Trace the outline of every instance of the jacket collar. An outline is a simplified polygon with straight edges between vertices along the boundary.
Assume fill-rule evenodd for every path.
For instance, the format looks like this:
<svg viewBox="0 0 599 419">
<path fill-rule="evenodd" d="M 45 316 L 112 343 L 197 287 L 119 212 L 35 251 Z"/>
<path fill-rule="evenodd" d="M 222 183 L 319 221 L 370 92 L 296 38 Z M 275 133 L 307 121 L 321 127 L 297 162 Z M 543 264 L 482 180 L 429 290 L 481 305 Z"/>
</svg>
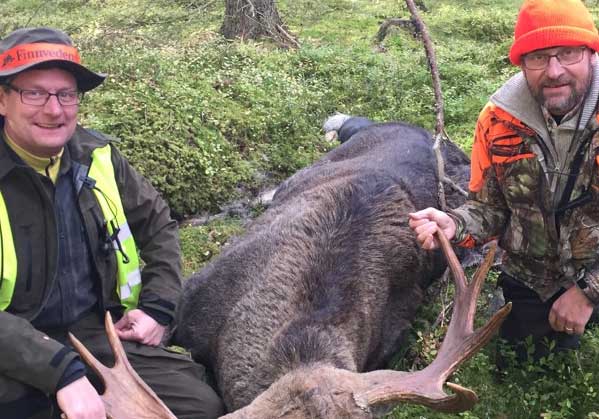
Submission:
<svg viewBox="0 0 599 419">
<path fill-rule="evenodd" d="M 105 146 L 110 140 L 106 137 L 93 131 L 89 131 L 78 125 L 74 134 L 71 139 L 67 142 L 66 149 L 61 160 L 61 173 L 71 167 L 71 160 L 86 166 L 91 165 L 91 154 L 95 148 Z M 0 180 L 15 168 L 25 165 L 20 158 L 14 153 L 6 143 L 3 135 L 0 133 Z M 0 129 L 4 128 L 0 126 Z"/>
<path fill-rule="evenodd" d="M 540 107 L 532 95 L 529 89 L 523 72 L 519 72 L 508 80 L 504 85 L 491 96 L 490 101 L 519 120 L 527 126 L 533 129 L 543 138 L 548 138 L 549 135 L 545 121 Z"/>
<path fill-rule="evenodd" d="M 67 144 L 72 160 L 76 161 L 79 163 L 89 166 L 91 163 L 91 153 L 97 148 L 102 147 L 110 143 L 113 139 L 106 136 L 95 131 L 86 129 L 78 125 L 74 134 L 70 141 Z"/>
</svg>

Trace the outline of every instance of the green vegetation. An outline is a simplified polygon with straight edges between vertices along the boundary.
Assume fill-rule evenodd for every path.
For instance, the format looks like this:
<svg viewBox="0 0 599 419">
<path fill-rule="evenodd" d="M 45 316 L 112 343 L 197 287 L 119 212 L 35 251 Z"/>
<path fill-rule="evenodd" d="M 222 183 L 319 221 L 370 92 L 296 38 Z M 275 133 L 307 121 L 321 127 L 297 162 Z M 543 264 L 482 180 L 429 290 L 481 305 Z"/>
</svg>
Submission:
<svg viewBox="0 0 599 419">
<path fill-rule="evenodd" d="M 225 41 L 218 34 L 224 7 L 222 1 L 196 0 L 3 0 L 0 4 L 0 36 L 17 27 L 46 25 L 62 28 L 73 36 L 87 65 L 110 75 L 103 87 L 87 95 L 82 111 L 82 124 L 121 138 L 120 148 L 136 167 L 163 193 L 176 214 L 182 217 L 213 210 L 247 190 L 251 192 L 275 183 L 308 164 L 332 146 L 322 142 L 321 122 L 334 111 L 367 116 L 379 121 L 403 120 L 432 129 L 435 121 L 433 91 L 422 44 L 405 29 L 393 29 L 380 47 L 372 42 L 383 19 L 410 16 L 402 0 L 278 0 L 279 11 L 303 47 L 297 51 L 279 50 L 266 40 L 245 43 Z M 506 58 L 519 0 L 424 0 L 429 10 L 422 14 L 434 41 L 443 85 L 446 130 L 453 140 L 469 151 L 475 119 L 490 94 L 515 71 Z M 452 380 L 475 390 L 482 399 L 473 411 L 458 415 L 465 418 L 599 418 L 599 329 L 595 328 L 584 335 L 583 349 L 576 355 L 549 359 L 544 371 L 532 365 L 510 369 L 508 379 L 498 380 L 494 372 L 494 343 L 488 346 L 457 373 Z M 239 220 L 222 220 L 200 227 L 185 227 L 181 230 L 185 275 L 198 270 L 219 251 L 229 237 L 244 230 Z M 443 329 L 430 330 L 442 304 L 437 300 L 423 309 L 410 346 L 397 364 L 401 369 L 421 368 L 433 358 Z M 453 417 L 406 405 L 390 416 L 394 418 L 438 418 Z M 597 1 L 587 1 L 597 17 L 599 12 Z M 486 285 L 485 293 L 492 293 L 492 284 Z"/>
<path fill-rule="evenodd" d="M 183 263 L 183 272 L 185 277 L 197 272 L 213 257 L 219 253 L 222 248 L 232 236 L 241 234 L 244 231 L 240 221 L 235 219 L 230 220 L 216 220 L 200 226 L 192 226 L 182 227 L 180 234 L 182 251 L 185 256 Z"/>
<path fill-rule="evenodd" d="M 249 191 L 264 186 L 261 173 L 272 173 L 271 182 L 279 181 L 309 163 L 330 147 L 321 140 L 320 124 L 333 111 L 365 115 L 378 120 L 403 120 L 432 129 L 434 124 L 434 100 L 423 47 L 407 30 L 393 30 L 378 50 L 372 43 L 381 21 L 391 17 L 410 17 L 403 2 L 355 0 L 302 0 L 277 2 L 292 32 L 297 34 L 303 47 L 297 51 L 278 50 L 267 41 L 243 43 L 225 41 L 217 34 L 223 11 L 222 2 L 189 0 L 4 0 L 0 5 L 3 18 L 0 35 L 22 25 L 52 25 L 67 30 L 81 49 L 85 64 L 110 76 L 103 87 L 89 94 L 82 109 L 84 124 L 122 139 L 121 149 L 164 195 L 177 215 L 184 216 L 215 208 L 237 196 L 239 184 Z M 427 2 L 431 12 L 424 14 L 436 46 L 445 96 L 447 132 L 467 150 L 476 116 L 492 90 L 513 71 L 504 58 L 517 1 L 463 3 L 437 0 Z"/>
<path fill-rule="evenodd" d="M 527 362 L 522 365 L 514 362 L 514 354 L 503 346 L 499 339 L 495 338 L 480 352 L 460 368 L 450 381 L 474 390 L 480 400 L 473 410 L 456 415 L 438 413 L 421 406 L 402 405 L 389 415 L 387 419 L 446 419 L 458 417 L 472 419 L 595 419 L 599 418 L 599 398 L 597 392 L 599 388 L 599 327 L 596 323 L 586 331 L 582 339 L 582 349 L 575 353 L 552 355 L 539 363 Z M 411 335 L 412 343 L 405 352 L 399 354 L 395 366 L 399 370 L 422 369 L 434 359 L 445 331 L 446 323 L 441 327 L 431 327 L 451 299 L 453 286 L 442 288 L 440 301 L 422 308 Z M 496 273 L 491 272 L 478 301 L 477 325 L 481 325 L 488 316 L 486 311 L 495 289 Z M 507 365 L 505 371 L 498 373 L 494 363 L 498 352 L 504 355 Z M 532 345 L 528 342 L 529 356 L 532 356 Z"/>
</svg>

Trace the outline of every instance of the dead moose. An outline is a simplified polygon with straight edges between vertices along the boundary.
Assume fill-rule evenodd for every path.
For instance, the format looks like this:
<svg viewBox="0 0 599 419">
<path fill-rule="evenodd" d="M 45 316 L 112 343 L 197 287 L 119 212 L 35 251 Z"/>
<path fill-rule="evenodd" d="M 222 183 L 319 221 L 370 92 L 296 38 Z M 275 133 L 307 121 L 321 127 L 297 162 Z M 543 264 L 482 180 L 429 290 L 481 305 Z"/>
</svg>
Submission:
<svg viewBox="0 0 599 419">
<path fill-rule="evenodd" d="M 436 164 L 430 135 L 422 129 L 402 123 L 383 123 L 363 127 L 316 163 L 298 172 L 279 187 L 269 208 L 249 226 L 246 233 L 226 248 L 218 258 L 186 282 L 177 317 L 177 341 L 191 350 L 193 357 L 213 369 L 218 387 L 231 414 L 226 418 L 369 418 L 400 401 L 410 400 L 445 410 L 469 408 L 442 392 L 442 384 L 457 365 L 483 343 L 488 329 L 471 336 L 475 291 L 465 291 L 453 326 L 435 365 L 420 373 L 410 374 L 386 371 L 357 374 L 384 367 L 403 342 L 417 309 L 423 302 L 424 291 L 447 267 L 443 254 L 421 251 L 408 225 L 408 212 L 429 206 L 438 206 Z M 469 172 L 469 158 L 453 144 L 445 143 L 442 150 L 448 177 L 465 189 Z M 447 201 L 450 207 L 459 206 L 466 197 L 448 188 Z M 458 273 L 457 282 L 463 281 L 463 273 Z"/>
<path fill-rule="evenodd" d="M 383 123 L 364 127 L 313 165 L 296 173 L 279 187 L 269 208 L 249 226 L 246 233 L 224 249 L 220 256 L 186 282 L 177 317 L 176 342 L 190 349 L 194 358 L 213 369 L 218 387 L 230 412 L 226 419 L 372 418 L 384 414 L 401 402 L 419 403 L 441 411 L 458 412 L 471 408 L 476 401 L 473 391 L 448 383 L 454 394 L 446 394 L 442 388 L 450 375 L 492 337 L 510 308 L 503 308 L 483 327 L 473 332 L 475 301 L 493 258 L 488 256 L 468 287 L 461 267 L 447 240 L 443 240 L 443 253 L 421 251 L 408 225 L 408 211 L 438 205 L 436 167 L 430 135 L 422 129 L 401 123 Z M 380 371 L 403 343 L 416 311 L 423 302 L 424 290 L 445 271 L 448 259 L 456 284 L 454 312 L 444 341 L 435 361 L 421 372 Z M 448 178 L 465 189 L 470 161 L 454 144 L 445 143 L 442 150 Z M 447 188 L 447 205 L 453 208 L 464 201 L 463 195 Z"/>
</svg>

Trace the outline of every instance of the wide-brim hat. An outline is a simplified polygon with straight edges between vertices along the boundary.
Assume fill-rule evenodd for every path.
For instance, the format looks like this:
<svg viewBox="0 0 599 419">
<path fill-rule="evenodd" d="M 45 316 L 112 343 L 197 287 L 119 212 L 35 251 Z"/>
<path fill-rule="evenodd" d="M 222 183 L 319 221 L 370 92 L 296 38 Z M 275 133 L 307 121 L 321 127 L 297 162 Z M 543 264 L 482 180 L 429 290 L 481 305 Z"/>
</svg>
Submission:
<svg viewBox="0 0 599 419">
<path fill-rule="evenodd" d="M 41 28 L 26 28 L 15 30 L 0 41 L 0 81 L 29 69 L 55 67 L 61 68 L 71 73 L 75 77 L 79 90 L 86 92 L 100 85 L 107 78 L 105 74 L 93 72 L 82 65 L 78 50 L 74 46 L 70 37 L 63 32 L 52 28 L 39 27 Z"/>
</svg>

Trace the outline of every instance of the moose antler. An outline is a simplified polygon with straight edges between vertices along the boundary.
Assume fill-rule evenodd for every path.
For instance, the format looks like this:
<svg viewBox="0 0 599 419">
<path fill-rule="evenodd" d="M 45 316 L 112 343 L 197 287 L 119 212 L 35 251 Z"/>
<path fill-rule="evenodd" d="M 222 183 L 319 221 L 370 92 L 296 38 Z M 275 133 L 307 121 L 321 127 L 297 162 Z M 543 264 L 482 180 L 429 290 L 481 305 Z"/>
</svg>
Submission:
<svg viewBox="0 0 599 419">
<path fill-rule="evenodd" d="M 340 369 L 329 363 L 319 363 L 292 371 L 280 378 L 248 405 L 224 417 L 228 419 L 249 419 L 280 418 L 293 419 L 313 417 L 348 417 L 366 419 L 382 416 L 401 402 L 417 403 L 440 411 L 455 413 L 470 409 L 477 401 L 477 396 L 473 391 L 451 383 L 447 383 L 453 394 L 444 393 L 443 388 L 448 377 L 466 360 L 487 343 L 510 311 L 511 306 L 507 305 L 497 312 L 485 326 L 473 332 L 473 324 L 477 298 L 483 282 L 494 259 L 495 245 L 490 250 L 468 286 L 463 270 L 445 235 L 437 233 L 455 281 L 454 309 L 447 333 L 435 360 L 425 369 L 415 372 L 384 370 L 360 373 Z M 284 394 L 301 394 L 296 403 Z M 320 416 L 310 414 L 315 407 Z"/>
<path fill-rule="evenodd" d="M 105 387 L 105 391 L 101 396 L 106 408 L 107 417 L 111 419 L 126 419 L 130 418 L 143 419 L 177 419 L 173 414 L 146 383 L 142 380 L 129 363 L 122 345 L 115 331 L 110 313 L 106 312 L 105 325 L 108 338 L 115 360 L 115 365 L 111 368 L 106 367 L 95 358 L 75 336 L 69 334 L 70 341 L 83 359 L 101 379 Z"/>
<path fill-rule="evenodd" d="M 320 381 L 331 392 L 327 397 L 344 413 L 343 417 L 368 418 L 380 415 L 402 402 L 416 403 L 441 411 L 455 413 L 470 409 L 479 400 L 473 391 L 452 383 L 446 383 L 454 394 L 446 394 L 443 388 L 448 378 L 461 364 L 472 356 L 488 342 L 511 310 L 510 304 L 503 307 L 482 327 L 473 332 L 473 326 L 477 297 L 494 258 L 495 246 L 491 247 L 469 286 L 462 268 L 449 242 L 442 233 L 436 233 L 455 281 L 454 310 L 446 335 L 436 358 L 428 367 L 416 372 L 407 372 L 384 370 L 361 373 L 338 369 L 331 365 L 320 364 L 286 375 L 260 395 L 249 405 L 226 416 L 227 419 L 302 418 L 307 417 L 297 410 L 281 411 L 282 406 L 276 402 L 280 390 L 300 386 L 310 394 L 319 394 L 314 390 Z M 131 368 L 107 312 L 106 329 L 116 360 L 115 366 L 110 369 L 103 366 L 71 335 L 71 340 L 84 359 L 104 381 L 107 390 L 102 396 L 106 406 L 107 414 L 113 419 L 137 418 L 144 419 L 177 419 Z"/>
<path fill-rule="evenodd" d="M 454 311 L 445 338 L 435 360 L 423 370 L 411 373 L 405 373 L 381 370 L 365 374 L 370 383 L 368 390 L 354 395 L 354 399 L 360 407 L 374 411 L 386 410 L 397 402 L 410 402 L 420 404 L 441 411 L 455 413 L 470 409 L 479 400 L 473 391 L 452 383 L 447 383 L 453 394 L 444 393 L 443 387 L 447 379 L 461 364 L 472 356 L 488 342 L 511 310 L 511 302 L 501 309 L 482 327 L 473 332 L 473 324 L 477 298 L 485 278 L 493 262 L 496 248 L 494 243 L 468 286 L 464 272 L 449 242 L 443 233 L 437 232 L 437 238 L 446 257 L 455 282 Z"/>
</svg>

